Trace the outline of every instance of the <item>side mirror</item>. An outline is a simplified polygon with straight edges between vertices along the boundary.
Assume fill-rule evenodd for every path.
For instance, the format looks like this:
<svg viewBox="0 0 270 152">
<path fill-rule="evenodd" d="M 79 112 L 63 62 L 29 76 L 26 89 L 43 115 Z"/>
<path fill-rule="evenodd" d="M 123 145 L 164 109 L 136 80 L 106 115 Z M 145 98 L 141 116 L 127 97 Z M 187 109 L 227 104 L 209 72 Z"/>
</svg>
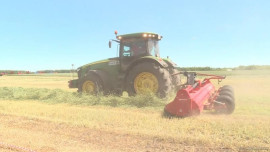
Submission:
<svg viewBox="0 0 270 152">
<path fill-rule="evenodd" d="M 109 48 L 111 48 L 112 41 L 109 41 Z"/>
</svg>

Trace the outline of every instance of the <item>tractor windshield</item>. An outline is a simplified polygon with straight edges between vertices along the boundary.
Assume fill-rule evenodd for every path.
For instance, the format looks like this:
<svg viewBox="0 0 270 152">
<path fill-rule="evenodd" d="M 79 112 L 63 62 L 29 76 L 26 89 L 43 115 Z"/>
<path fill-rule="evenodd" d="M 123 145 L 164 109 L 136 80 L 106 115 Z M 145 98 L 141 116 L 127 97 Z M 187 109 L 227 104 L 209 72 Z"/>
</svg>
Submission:
<svg viewBox="0 0 270 152">
<path fill-rule="evenodd" d="M 128 39 L 123 41 L 122 42 L 122 56 L 136 56 L 148 53 L 146 51 L 146 41 L 141 39 Z"/>
<path fill-rule="evenodd" d="M 159 47 L 158 40 L 154 40 L 150 39 L 148 41 L 148 51 L 150 55 L 158 57 L 160 56 L 159 51 Z"/>
<path fill-rule="evenodd" d="M 121 51 L 122 55 L 120 56 L 128 56 L 126 57 L 133 56 L 150 55 L 158 57 L 160 56 L 159 53 L 159 49 L 158 40 L 150 39 L 144 40 L 146 39 L 139 39 L 133 38 L 135 39 L 127 39 L 122 41 L 121 44 Z"/>
</svg>

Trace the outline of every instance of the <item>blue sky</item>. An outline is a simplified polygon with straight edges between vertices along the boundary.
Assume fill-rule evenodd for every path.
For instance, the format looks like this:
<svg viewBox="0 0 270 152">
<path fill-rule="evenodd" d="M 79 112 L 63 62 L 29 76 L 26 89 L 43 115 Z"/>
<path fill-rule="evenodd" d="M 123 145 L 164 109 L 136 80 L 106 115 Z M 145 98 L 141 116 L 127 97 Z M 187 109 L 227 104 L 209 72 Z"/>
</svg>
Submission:
<svg viewBox="0 0 270 152">
<path fill-rule="evenodd" d="M 70 69 L 72 63 L 77 67 L 90 62 L 116 56 L 116 44 L 110 50 L 107 43 L 110 39 L 115 38 L 114 33 L 115 29 L 120 34 L 148 31 L 158 33 L 164 36 L 160 44 L 161 56 L 165 57 L 168 56 L 181 67 L 201 66 L 222 67 L 235 67 L 241 65 L 270 65 L 270 1 L 266 0 L 193 0 L 186 1 L 180 0 L 161 1 L 151 0 L 122 1 L 120 0 L 109 1 L 71 0 L 9 0 L 7 1 L 0 1 L 0 69 L 5 70 L 9 69 L 14 70 L 28 70 L 32 71 L 48 69 Z"/>
</svg>

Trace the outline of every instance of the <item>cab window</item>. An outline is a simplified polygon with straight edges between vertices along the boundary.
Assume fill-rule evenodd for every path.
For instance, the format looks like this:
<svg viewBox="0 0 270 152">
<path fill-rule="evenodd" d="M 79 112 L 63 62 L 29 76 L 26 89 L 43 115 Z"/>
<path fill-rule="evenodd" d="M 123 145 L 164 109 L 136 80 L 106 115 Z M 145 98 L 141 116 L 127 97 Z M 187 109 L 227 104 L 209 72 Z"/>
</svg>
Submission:
<svg viewBox="0 0 270 152">
<path fill-rule="evenodd" d="M 142 54 L 146 54 L 147 52 L 146 42 L 145 40 L 137 39 L 129 39 L 122 42 L 122 56 L 137 56 Z"/>
<path fill-rule="evenodd" d="M 126 56 L 131 56 L 131 52 L 130 47 L 131 46 L 125 45 L 123 47 L 123 54 L 121 55 Z"/>
</svg>

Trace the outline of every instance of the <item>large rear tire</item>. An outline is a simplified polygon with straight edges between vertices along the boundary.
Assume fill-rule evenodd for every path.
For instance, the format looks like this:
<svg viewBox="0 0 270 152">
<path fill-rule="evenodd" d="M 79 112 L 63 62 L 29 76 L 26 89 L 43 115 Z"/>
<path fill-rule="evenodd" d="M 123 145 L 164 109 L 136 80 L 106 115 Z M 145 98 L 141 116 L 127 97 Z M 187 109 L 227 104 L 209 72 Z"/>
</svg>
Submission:
<svg viewBox="0 0 270 152">
<path fill-rule="evenodd" d="M 154 63 L 145 62 L 137 65 L 132 68 L 129 73 L 126 79 L 126 90 L 128 91 L 129 95 L 143 94 L 147 94 L 152 93 L 157 95 L 158 97 L 163 98 L 167 96 L 171 89 L 171 81 L 169 72 L 165 69 L 159 66 L 154 64 Z"/>
</svg>

